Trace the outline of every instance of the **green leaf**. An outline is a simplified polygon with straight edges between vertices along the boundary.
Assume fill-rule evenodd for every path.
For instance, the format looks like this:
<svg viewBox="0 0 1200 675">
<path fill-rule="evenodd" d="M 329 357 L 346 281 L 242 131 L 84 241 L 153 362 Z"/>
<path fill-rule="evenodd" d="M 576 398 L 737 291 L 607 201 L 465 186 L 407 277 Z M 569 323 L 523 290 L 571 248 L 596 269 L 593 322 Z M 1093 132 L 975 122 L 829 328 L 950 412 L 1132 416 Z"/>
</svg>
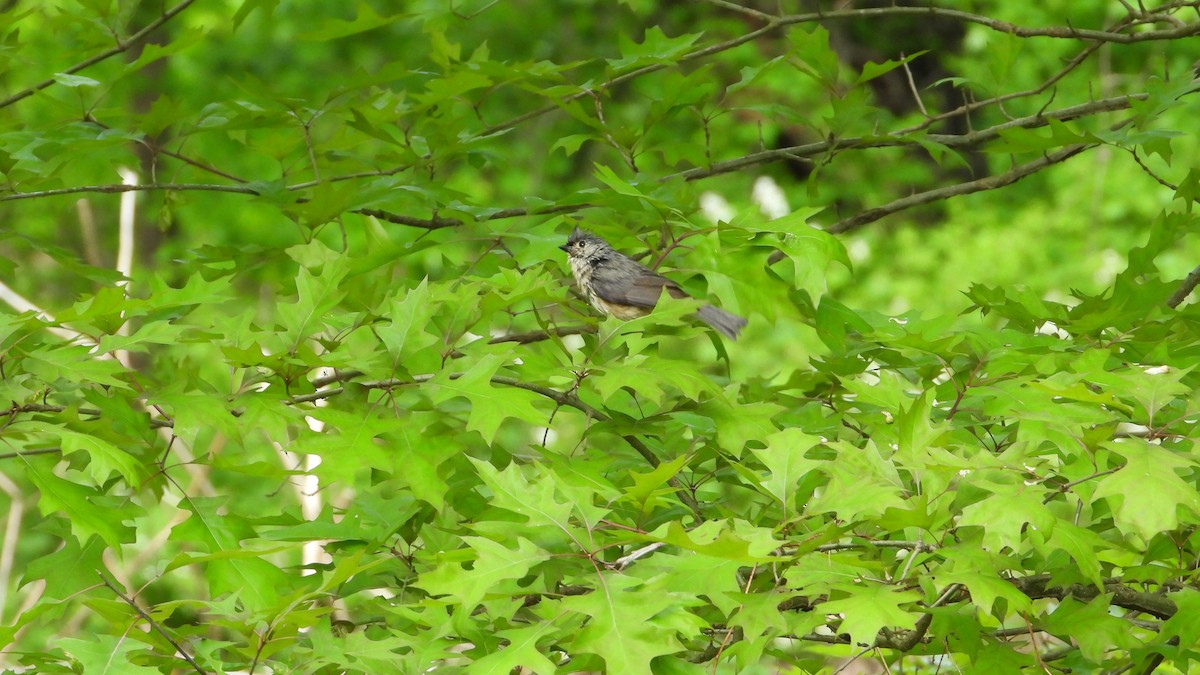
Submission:
<svg viewBox="0 0 1200 675">
<path fill-rule="evenodd" d="M 740 69 L 738 81 L 728 85 L 725 91 L 725 95 L 728 96 L 753 85 L 762 79 L 764 75 L 773 70 L 775 66 L 787 57 L 781 55 L 761 64 L 754 66 L 744 66 Z"/>
<path fill-rule="evenodd" d="M 391 468 L 395 475 L 409 486 L 414 497 L 423 500 L 440 511 L 446 507 L 445 496 L 451 489 L 438 471 L 438 467 L 461 452 L 461 448 L 450 439 L 440 434 L 427 433 L 412 424 L 402 424 L 388 432 L 385 437 L 392 457 Z"/>
<path fill-rule="evenodd" d="M 552 153 L 560 148 L 567 157 L 574 156 L 579 150 L 583 143 L 596 139 L 595 134 L 572 134 L 560 138 L 550 147 L 549 152 Z"/>
<path fill-rule="evenodd" d="M 391 319 L 390 323 L 374 327 L 375 331 L 388 350 L 392 357 L 398 360 L 424 349 L 438 342 L 438 338 L 427 331 L 431 318 L 436 314 L 442 305 L 434 300 L 426 277 L 415 287 L 407 290 L 403 297 L 395 296 L 388 302 L 381 313 Z"/>
<path fill-rule="evenodd" d="M 91 87 L 98 86 L 102 83 L 92 78 L 79 75 L 75 75 L 63 73 L 55 73 L 52 78 L 58 83 L 67 87 Z"/>
<path fill-rule="evenodd" d="M 668 480 L 676 476 L 689 460 L 689 455 L 681 455 L 671 460 L 663 462 L 651 472 L 642 474 L 634 471 L 629 472 L 634 485 L 626 490 L 626 494 L 645 510 L 652 502 L 652 498 L 661 492 L 674 492 L 674 488 L 669 487 L 664 488 Z"/>
<path fill-rule="evenodd" d="M 1200 169 L 1192 168 L 1188 172 L 1179 183 L 1175 195 L 1176 199 L 1182 201 L 1186 211 L 1190 214 L 1195 204 L 1200 201 Z"/>
<path fill-rule="evenodd" d="M 1200 600 L 1200 594 L 1195 589 L 1185 588 L 1178 594 L 1173 594 L 1172 599 L 1177 607 L 1177 613 L 1161 625 L 1160 635 L 1165 636 L 1178 635 L 1182 645 L 1195 645 L 1200 639 Z"/>
<path fill-rule="evenodd" d="M 356 6 L 356 18 L 352 21 L 341 21 L 334 19 L 324 19 L 319 30 L 301 32 L 296 37 L 301 40 L 312 41 L 329 41 L 364 33 L 393 23 L 407 15 L 403 14 L 384 16 L 377 14 L 371 5 L 365 2 L 359 2 Z"/>
<path fill-rule="evenodd" d="M 815 209 L 802 209 L 758 226 L 762 230 L 780 233 L 778 247 L 794 265 L 793 285 L 796 289 L 807 291 L 815 301 L 826 292 L 828 271 L 831 263 L 837 262 L 849 270 L 852 265 L 845 248 L 840 240 L 828 233 L 810 226 L 807 222 L 815 213 Z"/>
<path fill-rule="evenodd" d="M 552 480 L 530 481 L 515 464 L 510 464 L 504 471 L 497 471 L 490 463 L 470 458 L 490 493 L 489 502 L 494 506 L 508 510 L 526 517 L 532 523 L 539 525 L 550 525 L 568 531 L 568 518 L 573 509 L 572 504 L 559 500 Z"/>
<path fill-rule="evenodd" d="M 1110 597 L 1102 595 L 1085 604 L 1079 602 L 1069 597 L 1062 600 L 1052 613 L 1039 622 L 1039 628 L 1051 634 L 1068 639 L 1077 645 L 1085 659 L 1097 664 L 1106 662 L 1106 655 L 1112 648 L 1132 648 L 1139 645 L 1139 640 L 1131 633 L 1128 623 L 1110 614 Z"/>
<path fill-rule="evenodd" d="M 838 630 L 849 634 L 853 643 L 860 646 L 873 646 L 880 630 L 885 627 L 905 629 L 911 629 L 915 626 L 917 615 L 901 609 L 901 605 L 914 603 L 922 599 L 920 594 L 910 591 L 899 591 L 889 586 L 877 584 L 867 584 L 858 592 L 846 598 L 820 603 L 818 610 L 826 614 L 843 614 L 844 618 Z"/>
<path fill-rule="evenodd" d="M 628 576 L 616 574 L 605 574 L 598 589 L 593 593 L 564 599 L 556 604 L 564 610 L 587 617 L 587 623 L 575 636 L 570 648 L 572 652 L 595 654 L 603 658 L 608 672 L 632 675 L 652 675 L 651 662 L 655 657 L 680 652 L 685 648 L 676 634 L 696 635 L 705 623 L 684 609 L 698 604 L 699 600 L 690 594 L 668 592 Z"/>
<path fill-rule="evenodd" d="M 796 506 L 793 502 L 796 495 L 795 491 L 798 483 L 805 474 L 821 465 L 823 463 L 805 458 L 807 452 L 821 442 L 819 438 L 807 435 L 795 428 L 789 428 L 773 434 L 766 439 L 766 448 L 752 451 L 770 472 L 768 478 L 761 483 L 764 489 L 778 500 L 785 513 L 793 511 Z"/>
<path fill-rule="evenodd" d="M 854 522 L 866 518 L 877 518 L 890 508 L 904 508 L 902 496 L 904 485 L 894 465 L 882 457 L 875 443 L 869 443 L 863 448 L 857 448 L 843 441 L 835 445 L 839 456 L 835 461 L 823 462 L 823 471 L 830 476 L 830 482 L 806 505 L 809 512 L 834 512 L 843 522 Z"/>
<path fill-rule="evenodd" d="M 23 364 L 26 370 L 48 384 L 60 380 L 68 382 L 105 385 L 124 389 L 130 386 L 118 377 L 127 371 L 116 359 L 97 358 L 90 347 L 79 345 L 59 345 L 52 347 L 40 348 L 28 354 Z"/>
<path fill-rule="evenodd" d="M 887 60 L 880 63 L 876 63 L 872 61 L 867 61 L 862 67 L 860 74 L 855 82 L 855 85 L 860 85 L 877 78 L 918 58 L 929 52 L 926 50 L 922 50 L 897 60 Z"/>
<path fill-rule="evenodd" d="M 541 412 L 534 403 L 540 400 L 539 396 L 515 386 L 497 386 L 492 384 L 492 379 L 505 359 L 499 354 L 488 354 L 483 357 L 469 370 L 458 377 L 446 372 L 440 373 L 430 381 L 433 402 L 437 405 L 458 397 L 469 400 L 470 408 L 467 431 L 478 431 L 486 442 L 492 443 L 503 420 L 513 418 L 532 424 L 545 424 L 549 418 L 548 412 Z"/>
<path fill-rule="evenodd" d="M 348 271 L 343 259 L 339 262 L 328 266 L 317 276 L 306 267 L 300 269 L 296 279 L 297 299 L 294 303 L 280 305 L 277 310 L 280 322 L 286 332 L 285 339 L 289 346 L 296 345 L 303 339 L 324 328 L 326 316 L 342 299 L 343 295 L 340 285 Z"/>
<path fill-rule="evenodd" d="M 97 485 L 106 483 L 112 474 L 116 474 L 125 480 L 128 485 L 138 486 L 148 473 L 135 457 L 98 437 L 70 430 L 58 425 L 35 421 L 31 421 L 23 425 L 25 429 L 58 437 L 64 457 L 83 450 L 89 457 L 89 472 Z"/>
<path fill-rule="evenodd" d="M 151 652 L 136 640 L 127 640 L 115 635 L 93 634 L 84 639 L 63 638 L 56 641 L 56 646 L 80 664 L 86 673 L 101 675 L 157 675 L 160 669 L 135 664 L 133 659 L 148 656 Z M 128 610 L 132 616 L 137 616 L 132 609 Z"/>
<path fill-rule="evenodd" d="M 723 450 L 732 454 L 739 458 L 747 445 L 751 441 L 765 443 L 766 439 L 779 429 L 771 419 L 785 410 L 781 405 L 764 401 L 734 405 L 721 399 L 714 399 L 700 406 L 699 412 L 709 417 L 716 427 L 718 440 Z"/>
<path fill-rule="evenodd" d="M 1003 559 L 982 550 L 977 543 L 966 542 L 939 550 L 947 562 L 938 582 L 963 584 L 970 593 L 971 602 L 978 608 L 979 619 L 989 616 L 1002 618 L 1006 615 L 1028 613 L 1032 607 L 1032 601 L 1011 583 L 999 576 L 1005 567 Z M 1000 621 L 994 618 L 986 621 L 990 625 L 999 625 Z"/>
<path fill-rule="evenodd" d="M 1039 551 L 1056 550 L 1065 552 L 1079 569 L 1082 575 L 1097 587 L 1103 587 L 1099 552 L 1108 549 L 1110 545 L 1094 532 L 1062 520 L 1057 520 L 1048 538 L 1044 537 L 1034 538 L 1035 546 Z"/>
<path fill-rule="evenodd" d="M 548 559 L 551 555 L 522 537 L 516 538 L 517 548 L 512 550 L 492 540 L 480 537 L 463 537 L 462 541 L 469 547 L 474 556 L 469 559 L 470 569 L 461 567 L 455 562 L 448 561 L 437 563 L 433 571 L 421 575 L 415 584 L 435 596 L 449 596 L 455 598 L 461 611 L 472 612 L 486 595 L 498 593 L 524 596 L 527 592 L 513 582 L 526 576 L 532 567 Z"/>
<path fill-rule="evenodd" d="M 933 445 L 946 432 L 947 424 L 933 422 L 931 418 L 932 406 L 932 393 L 926 390 L 906 409 L 902 409 L 897 419 L 898 433 L 898 448 L 897 457 L 911 467 L 921 467 L 935 465 L 946 460 L 945 452 Z"/>
<path fill-rule="evenodd" d="M 94 587 L 97 582 L 96 572 L 105 568 L 102 557 L 105 547 L 101 537 L 91 536 L 83 546 L 75 536 L 65 536 L 62 547 L 50 554 L 38 557 L 30 562 L 23 571 L 21 586 L 40 579 L 45 580 L 44 599 L 68 599 L 85 589 Z"/>
<path fill-rule="evenodd" d="M 1092 496 L 1096 499 L 1106 499 L 1111 507 L 1118 526 L 1125 533 L 1138 535 L 1147 541 L 1161 532 L 1172 530 L 1179 525 L 1181 507 L 1190 519 L 1196 518 L 1200 511 L 1200 496 L 1192 484 L 1184 480 L 1176 473 L 1177 469 L 1195 470 L 1195 461 L 1138 438 L 1130 438 L 1104 445 L 1112 451 L 1125 457 L 1126 463 L 1120 470 L 1101 479 Z"/>
<path fill-rule="evenodd" d="M 623 72 L 639 66 L 650 64 L 667 62 L 687 52 L 702 35 L 698 33 L 681 35 L 675 38 L 668 37 L 658 26 L 652 25 L 646 29 L 643 41 L 639 44 L 630 40 L 626 34 L 619 34 L 621 58 L 608 60 L 610 68 L 617 72 Z"/>
<path fill-rule="evenodd" d="M 637 198 L 640 200 L 646 200 L 649 198 L 634 185 L 621 178 L 610 168 L 602 164 L 598 163 L 594 165 L 596 177 L 615 192 L 620 195 Z"/>
<path fill-rule="evenodd" d="M 864 320 L 857 314 L 841 303 L 828 296 L 822 296 L 817 309 L 816 326 L 818 335 L 825 344 L 833 350 L 840 352 L 845 350 L 847 344 L 846 339 L 848 330 L 858 331 L 864 334 L 869 334 L 871 330 L 870 324 Z M 899 407 L 897 399 L 895 407 Z"/>
<path fill-rule="evenodd" d="M 354 485 L 358 474 L 364 473 L 375 467 L 391 467 L 403 460 L 381 440 L 381 436 L 402 427 L 402 423 L 394 419 L 329 408 L 319 408 L 311 412 L 311 416 L 328 426 L 320 432 L 311 432 L 301 437 L 297 444 L 297 450 L 319 457 L 323 460 L 314 472 L 326 481 Z"/>
<path fill-rule="evenodd" d="M 812 78 L 824 88 L 832 90 L 838 83 L 841 66 L 837 54 L 831 49 L 829 32 L 823 27 L 815 24 L 802 30 L 792 30 L 787 33 L 790 49 L 789 55 L 795 57 L 788 62 L 796 69 Z"/>
<path fill-rule="evenodd" d="M 265 15 L 270 16 L 278 5 L 281 0 L 244 0 L 233 17 L 232 24 L 235 31 L 239 28 L 247 17 L 256 10 L 261 9 Z"/>
<path fill-rule="evenodd" d="M 122 73 L 127 75 L 138 71 L 155 62 L 181 53 L 203 42 L 208 35 L 208 29 L 199 26 L 175 31 L 170 41 L 165 44 L 161 44 L 154 42 L 147 42 L 140 51 L 136 60 L 125 65 Z"/>
<path fill-rule="evenodd" d="M 134 529 L 122 523 L 127 518 L 132 518 L 134 514 L 112 509 L 98 491 L 51 474 L 43 461 L 26 461 L 27 476 L 39 490 L 38 509 L 44 515 L 59 514 L 70 523 L 73 534 L 81 541 L 87 541 L 94 535 L 99 535 L 111 548 L 117 548 L 123 543 L 131 543 L 134 539 Z"/>
<path fill-rule="evenodd" d="M 736 560 L 747 563 L 764 562 L 772 560 L 771 553 L 778 548 L 779 541 L 775 540 L 770 530 L 762 529 L 747 533 L 732 531 L 728 524 L 720 521 L 707 521 L 689 531 L 685 531 L 679 522 L 674 521 L 650 534 L 662 542 L 712 558 L 727 560 Z"/>
<path fill-rule="evenodd" d="M 1052 536 L 1056 524 L 1054 518 L 1038 494 L 1031 491 L 1016 490 L 998 493 L 964 508 L 959 521 L 959 526 L 980 526 L 983 530 L 983 545 L 987 550 L 998 553 L 1007 547 L 1014 553 L 1022 551 L 1023 531 L 1026 526 L 1039 531 L 1043 538 Z"/>
<path fill-rule="evenodd" d="M 467 674 L 486 675 L 496 673 L 512 673 L 520 666 L 537 673 L 556 673 L 556 667 L 538 648 L 538 642 L 551 643 L 556 631 L 554 625 L 548 622 L 539 622 L 526 626 L 497 632 L 494 636 L 506 642 L 505 646 L 477 659 L 466 667 Z M 548 644 L 547 651 L 553 646 Z"/>
<path fill-rule="evenodd" d="M 170 540 L 185 542 L 211 554 L 227 553 L 236 554 L 245 553 L 255 557 L 236 556 L 212 559 L 206 566 L 205 574 L 212 597 L 234 594 L 252 611 L 265 611 L 273 607 L 290 585 L 288 578 L 279 567 L 260 557 L 255 556 L 253 551 L 245 548 L 245 542 L 255 536 L 254 529 L 245 518 L 234 514 L 220 512 L 232 497 L 216 498 L 193 497 L 184 502 L 183 507 L 191 513 L 190 517 L 171 531 Z"/>
</svg>

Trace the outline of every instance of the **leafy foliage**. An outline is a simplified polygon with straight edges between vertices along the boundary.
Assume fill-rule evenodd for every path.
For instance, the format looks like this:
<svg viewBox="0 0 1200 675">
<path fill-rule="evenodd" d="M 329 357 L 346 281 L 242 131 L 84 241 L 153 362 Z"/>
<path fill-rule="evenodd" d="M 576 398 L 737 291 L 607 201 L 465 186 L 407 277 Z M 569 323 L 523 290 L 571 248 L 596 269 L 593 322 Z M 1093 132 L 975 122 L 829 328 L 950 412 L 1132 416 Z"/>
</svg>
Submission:
<svg viewBox="0 0 1200 675">
<path fill-rule="evenodd" d="M 0 486 L 9 515 L 0 554 L 0 664 L 50 672 L 538 672 L 833 672 L 857 658 L 917 672 L 1190 671 L 1199 651 L 1200 462 L 1195 449 L 1200 317 L 1186 298 L 1197 283 L 1194 203 L 1197 190 L 1192 2 L 1090 9 L 977 2 L 977 12 L 890 6 L 781 14 L 773 3 L 566 3 L 532 10 L 521 3 L 417 3 L 399 14 L 385 3 L 182 2 L 164 9 L 153 3 L 34 3 L 6 14 L 0 153 L 4 208 L 0 380 Z M 725 342 L 690 319 L 696 302 L 664 300 L 652 315 L 626 322 L 596 317 L 573 289 L 558 246 L 579 222 L 677 280 L 689 293 L 751 319 L 741 342 Z M 759 195 L 786 185 L 782 212 Z M 698 204 L 733 201 L 721 218 Z"/>
</svg>

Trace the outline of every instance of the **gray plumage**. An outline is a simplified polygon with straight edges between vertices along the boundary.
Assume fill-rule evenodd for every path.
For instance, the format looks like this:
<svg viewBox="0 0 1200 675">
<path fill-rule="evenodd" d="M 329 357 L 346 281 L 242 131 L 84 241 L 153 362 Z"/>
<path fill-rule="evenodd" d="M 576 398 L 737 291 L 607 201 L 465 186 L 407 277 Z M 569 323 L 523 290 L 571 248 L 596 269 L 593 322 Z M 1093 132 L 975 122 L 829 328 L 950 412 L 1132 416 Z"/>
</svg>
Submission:
<svg viewBox="0 0 1200 675">
<path fill-rule="evenodd" d="M 653 271 L 614 249 L 602 238 L 576 227 L 566 245 L 559 247 L 566 252 L 574 277 L 591 304 L 603 313 L 626 320 L 646 315 L 655 305 L 664 290 L 674 298 L 690 297 L 673 281 Z M 741 330 L 747 323 L 746 319 L 710 305 L 705 305 L 696 312 L 699 318 L 729 339 L 736 339 Z"/>
</svg>

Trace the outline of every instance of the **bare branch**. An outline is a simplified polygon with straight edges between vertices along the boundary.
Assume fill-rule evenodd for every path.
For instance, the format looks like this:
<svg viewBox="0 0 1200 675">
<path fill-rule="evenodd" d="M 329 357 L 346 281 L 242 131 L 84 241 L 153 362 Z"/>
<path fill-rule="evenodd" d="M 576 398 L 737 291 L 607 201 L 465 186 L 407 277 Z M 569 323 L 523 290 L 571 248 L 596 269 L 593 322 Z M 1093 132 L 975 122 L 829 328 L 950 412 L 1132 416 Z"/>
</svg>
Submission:
<svg viewBox="0 0 1200 675">
<path fill-rule="evenodd" d="M 475 137 L 480 138 L 500 133 L 523 123 L 559 109 L 566 104 L 608 89 L 641 76 L 734 48 L 781 28 L 799 24 L 830 20 L 846 20 L 904 15 L 947 18 L 982 25 L 998 32 L 1023 38 L 1041 37 L 1090 40 L 1099 44 L 1108 42 L 1125 43 L 1176 39 L 1200 34 L 1200 22 L 1171 29 L 1128 33 L 1120 32 L 1120 27 L 1128 25 L 1128 19 L 1113 30 L 1095 30 L 1058 27 L 1029 28 L 967 12 L 933 7 L 890 6 L 885 7 L 816 12 L 775 17 L 763 14 L 754 16 L 767 21 L 766 25 L 741 36 L 688 52 L 672 64 L 652 64 L 626 73 L 563 98 L 559 102 L 536 109 L 481 130 Z M 1179 3 L 1178 7 L 1200 6 L 1200 2 Z"/>
<path fill-rule="evenodd" d="M 151 183 L 138 185 L 122 184 L 100 185 L 88 185 L 28 192 L 18 192 L 0 196 L 0 202 L 13 201 L 85 193 L 99 193 L 104 194 L 143 191 L 195 191 L 218 192 L 253 195 L 259 195 L 257 191 L 249 187 L 241 185 L 195 184 L 168 184 Z"/>
<path fill-rule="evenodd" d="M 843 150 L 910 146 L 917 145 L 916 139 L 908 137 L 909 130 L 882 137 L 834 139 L 752 153 L 743 157 L 683 171 L 663 177 L 660 182 L 680 178 L 690 181 L 735 171 L 751 166 L 800 157 L 810 157 Z M 1146 100 L 1147 94 L 1134 94 L 1099 100 L 1015 119 L 966 134 L 927 134 L 922 139 L 953 149 L 967 149 L 998 138 L 1002 132 L 1017 128 L 1031 129 L 1046 126 L 1050 120 L 1068 121 L 1098 113 L 1128 109 L 1133 101 Z"/>
<path fill-rule="evenodd" d="M 1166 594 L 1136 591 L 1125 585 L 1122 579 L 1108 579 L 1104 581 L 1103 590 L 1090 585 L 1076 584 L 1065 586 L 1049 586 L 1050 575 L 1044 574 L 1012 580 L 1012 583 L 1023 593 L 1033 599 L 1073 597 L 1086 602 L 1093 599 L 1102 593 L 1112 593 L 1110 604 L 1151 615 L 1159 619 L 1168 619 L 1175 615 L 1178 610 L 1177 606 Z"/>
<path fill-rule="evenodd" d="M 246 185 L 232 185 L 193 183 L 153 183 L 140 185 L 117 184 L 80 186 L 28 192 L 19 192 L 0 196 L 0 202 L 25 200 L 84 193 L 114 194 L 144 191 L 180 191 L 218 192 L 258 196 L 260 192 Z M 459 219 L 438 217 L 428 218 L 418 218 L 377 209 L 354 209 L 352 213 L 373 217 L 388 222 L 431 230 L 463 226 L 463 221 Z M 528 216 L 567 213 L 589 208 L 591 204 L 568 204 L 543 207 L 521 207 L 498 210 L 483 216 L 480 220 L 486 221 Z M 311 187 L 307 183 L 285 187 L 289 191 L 295 191 Z"/>
<path fill-rule="evenodd" d="M 360 209 L 352 212 L 362 215 L 374 217 L 387 222 L 432 230 L 450 227 L 458 227 L 463 225 L 463 221 L 458 219 L 436 217 L 428 219 L 416 218 L 376 209 Z M 592 207 L 590 204 L 568 204 L 534 208 L 519 207 L 495 211 L 480 218 L 481 221 L 488 221 L 537 215 L 547 215 L 561 213 L 570 213 Z"/>
<path fill-rule="evenodd" d="M 1126 44 L 1138 42 L 1176 39 L 1200 34 L 1200 23 L 1194 23 L 1172 29 L 1128 33 L 1108 30 L 1080 29 L 1071 26 L 1027 27 L 963 11 L 933 7 L 907 6 L 888 6 L 888 7 L 853 9 L 804 14 L 781 17 L 778 21 L 782 26 L 811 22 L 815 20 L 838 20 L 903 15 L 947 18 L 984 26 L 998 32 L 1022 38 L 1043 37 L 1061 39 L 1079 39 Z M 1195 6 L 1199 3 L 1180 3 L 1180 6 Z"/>
<path fill-rule="evenodd" d="M 730 11 L 742 14 L 756 20 L 771 21 L 777 17 L 750 7 L 746 7 L 727 0 L 706 0 L 716 6 Z"/>
<path fill-rule="evenodd" d="M 929 114 L 925 107 L 924 103 L 917 88 L 911 69 L 907 60 L 904 60 L 904 54 L 901 53 L 902 65 L 910 91 L 917 106 L 922 116 L 928 118 Z"/>
<path fill-rule="evenodd" d="M 1076 144 L 1047 155 L 1039 159 L 1015 167 L 1007 172 L 962 183 L 926 191 L 895 200 L 882 206 L 866 210 L 849 218 L 844 219 L 825 229 L 831 233 L 842 233 L 875 221 L 892 214 L 917 206 L 958 196 L 1005 187 L 1049 166 L 1066 160 L 1094 146 L 1090 144 Z"/>
<path fill-rule="evenodd" d="M 1178 191 L 1179 187 L 1161 177 L 1149 167 L 1147 166 L 1139 155 L 1136 148 L 1128 148 L 1129 151 L 1135 162 L 1144 172 L 1161 185 L 1173 191 Z"/>
<path fill-rule="evenodd" d="M 1200 267 L 1196 267 L 1187 276 L 1184 281 L 1173 295 L 1167 300 L 1167 305 L 1173 309 L 1178 307 L 1192 292 L 1200 282 Z"/>
</svg>

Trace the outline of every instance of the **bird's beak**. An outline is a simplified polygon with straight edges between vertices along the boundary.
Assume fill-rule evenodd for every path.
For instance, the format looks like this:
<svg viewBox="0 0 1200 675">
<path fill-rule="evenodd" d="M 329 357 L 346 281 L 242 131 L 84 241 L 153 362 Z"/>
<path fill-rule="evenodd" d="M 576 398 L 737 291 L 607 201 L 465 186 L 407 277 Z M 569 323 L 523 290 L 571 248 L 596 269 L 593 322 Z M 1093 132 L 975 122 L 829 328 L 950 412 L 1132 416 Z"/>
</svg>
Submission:
<svg viewBox="0 0 1200 675">
<path fill-rule="evenodd" d="M 565 252 L 569 252 L 570 248 L 569 244 L 563 244 L 565 245 L 561 245 L 557 248 Z"/>
</svg>

